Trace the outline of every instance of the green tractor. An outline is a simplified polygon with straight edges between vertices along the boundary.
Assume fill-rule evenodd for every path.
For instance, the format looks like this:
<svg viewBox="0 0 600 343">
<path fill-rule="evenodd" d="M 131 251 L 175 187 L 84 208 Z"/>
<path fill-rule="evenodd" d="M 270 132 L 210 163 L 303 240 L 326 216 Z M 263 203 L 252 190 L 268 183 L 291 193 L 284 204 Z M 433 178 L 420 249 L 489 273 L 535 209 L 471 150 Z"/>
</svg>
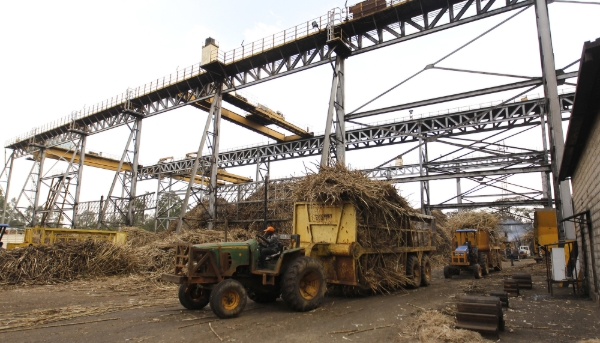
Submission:
<svg viewBox="0 0 600 343">
<path fill-rule="evenodd" d="M 195 245 L 181 243 L 176 246 L 175 267 L 175 274 L 162 274 L 162 280 L 179 284 L 179 302 L 186 308 L 192 310 L 202 309 L 209 303 L 214 313 L 221 318 L 230 318 L 238 316 L 243 310 L 248 298 L 258 303 L 273 303 L 281 296 L 287 305 L 295 311 L 309 311 L 316 308 L 322 303 L 326 289 L 326 276 L 325 269 L 319 261 L 305 255 L 304 248 L 299 247 L 300 235 L 279 235 L 280 240 L 289 241 L 289 247 L 283 247 L 276 253 L 266 257 L 265 265 L 259 269 L 260 248 L 257 240 L 253 239 L 243 242 L 221 243 L 212 243 Z"/>
</svg>

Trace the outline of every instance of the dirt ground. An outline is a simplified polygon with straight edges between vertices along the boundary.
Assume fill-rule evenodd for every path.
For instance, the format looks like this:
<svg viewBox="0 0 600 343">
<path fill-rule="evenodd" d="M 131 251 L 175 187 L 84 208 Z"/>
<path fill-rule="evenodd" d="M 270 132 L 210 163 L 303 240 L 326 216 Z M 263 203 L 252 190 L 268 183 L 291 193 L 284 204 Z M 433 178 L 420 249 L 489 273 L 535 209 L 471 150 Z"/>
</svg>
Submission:
<svg viewBox="0 0 600 343">
<path fill-rule="evenodd" d="M 480 295 L 493 290 L 501 290 L 503 278 L 513 272 L 529 272 L 533 274 L 534 289 L 523 291 L 518 298 L 510 298 L 510 308 L 504 310 L 507 329 L 498 336 L 485 337 L 493 341 L 516 342 L 569 342 L 600 337 L 600 308 L 590 300 L 572 295 L 572 289 L 555 288 L 555 296 L 551 297 L 547 290 L 544 267 L 525 259 L 512 267 L 506 262 L 503 272 L 495 272 L 481 280 L 475 280 L 471 273 L 464 273 L 449 280 L 444 279 L 440 269 L 435 269 L 432 284 L 428 287 L 386 295 L 354 298 L 327 296 L 322 307 L 307 313 L 291 312 L 280 299 L 275 304 L 259 305 L 249 300 L 245 310 L 239 318 L 220 320 L 214 316 L 209 307 L 199 311 L 184 310 L 176 298 L 176 288 L 172 286 L 142 287 L 138 278 L 111 278 L 100 280 L 78 281 L 66 284 L 17 288 L 12 287 L 0 289 L 0 341 L 7 342 L 198 342 L 343 342 L 347 341 L 372 342 L 415 341 L 416 316 L 420 311 L 432 309 L 451 313 L 455 307 L 455 296 L 462 294 Z M 371 330 L 352 334 L 349 330 Z"/>
</svg>

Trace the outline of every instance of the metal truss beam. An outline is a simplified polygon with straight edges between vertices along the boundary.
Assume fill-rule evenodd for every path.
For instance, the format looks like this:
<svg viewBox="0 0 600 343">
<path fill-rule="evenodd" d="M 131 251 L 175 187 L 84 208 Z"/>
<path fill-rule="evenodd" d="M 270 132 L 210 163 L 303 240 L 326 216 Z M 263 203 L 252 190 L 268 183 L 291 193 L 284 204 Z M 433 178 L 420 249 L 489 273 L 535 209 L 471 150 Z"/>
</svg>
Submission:
<svg viewBox="0 0 600 343">
<path fill-rule="evenodd" d="M 367 111 L 351 114 L 346 116 L 346 119 L 355 119 L 403 110 L 416 108 L 441 103 L 458 100 L 505 91 L 523 88 L 538 85 L 542 85 L 542 78 L 536 78 L 536 79 L 497 86 L 478 90 L 461 93 L 420 101 L 397 105 L 374 110 Z M 577 72 L 572 72 L 558 75 L 558 80 L 565 80 L 573 77 L 577 77 Z"/>
<path fill-rule="evenodd" d="M 503 207 L 526 206 L 542 206 L 547 204 L 547 199 L 536 199 L 532 200 L 513 200 L 485 202 L 464 202 L 460 204 L 455 203 L 432 205 L 428 206 L 431 210 L 438 209 L 440 210 L 445 209 L 454 209 L 477 208 L 492 208 Z"/>
<path fill-rule="evenodd" d="M 430 162 L 422 166 L 418 164 L 411 165 L 387 167 L 364 171 L 368 177 L 373 178 L 385 179 L 395 183 L 421 182 L 457 178 L 469 178 L 496 175 L 508 175 L 539 172 L 550 172 L 550 167 L 544 158 L 544 151 L 537 152 L 512 154 L 508 154 L 504 156 L 490 156 L 449 161 L 439 162 Z"/>
<path fill-rule="evenodd" d="M 391 182 L 395 183 L 420 182 L 458 178 L 463 178 L 498 175 L 508 175 L 539 172 L 546 172 L 550 170 L 550 166 L 533 166 L 531 167 L 527 167 L 493 170 L 476 171 L 468 172 L 449 172 L 446 174 L 439 174 L 397 178 L 391 179 Z"/>
<path fill-rule="evenodd" d="M 128 91 L 127 95 L 112 101 L 110 106 L 103 104 L 88 112 L 84 116 L 54 128 L 35 133 L 8 143 L 6 147 L 15 150 L 15 157 L 21 157 L 31 153 L 27 145 L 34 143 L 49 147 L 73 140 L 69 135 L 68 128 L 75 126 L 89 135 L 134 122 L 137 116 L 148 117 L 213 97 L 218 86 L 225 85 L 223 92 L 227 93 L 246 87 L 328 63 L 335 54 L 326 46 L 326 28 L 321 28 L 315 33 L 300 39 L 291 41 L 229 63 L 224 64 L 224 78 L 197 68 L 181 79 L 179 74 L 157 80 L 149 85 Z M 433 0 L 423 4 L 419 2 L 393 2 L 383 10 L 342 23 L 336 26 L 348 35 L 351 56 L 356 55 L 436 32 L 529 6 L 533 4 L 533 0 L 490 1 L 482 8 L 479 1 Z M 412 31 L 405 28 L 407 24 L 417 29 Z M 446 23 L 442 24 L 441 17 L 447 17 Z M 469 17 L 470 9 L 475 9 L 474 14 Z M 435 18 L 429 22 L 430 15 Z"/>
<path fill-rule="evenodd" d="M 430 172 L 440 172 L 449 173 L 453 171 L 472 169 L 493 168 L 503 168 L 520 165 L 546 165 L 543 151 L 509 154 L 502 156 L 490 156 L 444 161 L 432 162 L 426 163 L 423 167 L 428 168 Z M 386 179 L 390 180 L 396 178 L 401 178 L 405 176 L 421 174 L 419 164 L 414 164 L 410 165 L 395 166 L 366 170 L 364 172 L 369 178 Z"/>
<path fill-rule="evenodd" d="M 418 141 L 418 135 L 451 137 L 480 132 L 492 131 L 518 127 L 540 125 L 540 115 L 543 111 L 544 99 L 536 99 L 511 103 L 500 106 L 473 109 L 456 113 L 451 113 L 428 117 L 381 124 L 346 131 L 346 151 L 399 144 Z M 320 155 L 322 150 L 324 137 L 320 136 L 311 138 L 282 143 L 278 143 L 219 153 L 219 168 L 225 168 L 257 164 L 259 158 L 266 158 L 271 162 L 275 161 Z M 159 173 L 165 174 L 174 173 L 190 173 L 194 160 L 188 159 L 142 167 L 139 174 L 140 179 L 147 179 L 156 178 Z M 568 109 L 573 100 L 573 93 L 560 95 L 563 109 Z M 207 163 L 208 157 L 202 158 Z"/>
</svg>

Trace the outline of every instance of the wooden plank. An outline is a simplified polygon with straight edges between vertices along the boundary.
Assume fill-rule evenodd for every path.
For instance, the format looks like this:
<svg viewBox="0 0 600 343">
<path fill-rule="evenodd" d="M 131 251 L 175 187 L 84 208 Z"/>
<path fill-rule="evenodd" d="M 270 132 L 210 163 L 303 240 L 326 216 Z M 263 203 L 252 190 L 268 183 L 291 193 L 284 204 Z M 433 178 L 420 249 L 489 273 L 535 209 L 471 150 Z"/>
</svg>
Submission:
<svg viewBox="0 0 600 343">
<path fill-rule="evenodd" d="M 464 322 L 466 321 L 470 322 L 487 323 L 492 323 L 497 324 L 498 322 L 498 315 L 496 314 L 487 314 L 473 313 L 457 312 L 456 314 L 456 318 Z"/>
<path fill-rule="evenodd" d="M 495 304 L 499 301 L 493 297 L 483 296 L 478 296 L 462 295 L 457 298 L 458 302 L 465 303 L 472 303 L 491 304 Z"/>
<path fill-rule="evenodd" d="M 497 304 L 492 304 L 470 303 L 457 303 L 457 312 L 471 313 L 482 314 L 498 315 L 498 308 Z"/>
<path fill-rule="evenodd" d="M 530 274 L 524 273 L 514 273 L 516 274 L 512 274 L 511 277 L 512 279 L 523 280 L 530 280 L 530 282 L 532 278 Z"/>
<path fill-rule="evenodd" d="M 489 324 L 483 324 L 468 322 L 456 322 L 458 323 L 454 326 L 459 329 L 464 329 L 481 332 L 490 333 L 497 333 L 498 329 L 497 325 Z"/>
</svg>

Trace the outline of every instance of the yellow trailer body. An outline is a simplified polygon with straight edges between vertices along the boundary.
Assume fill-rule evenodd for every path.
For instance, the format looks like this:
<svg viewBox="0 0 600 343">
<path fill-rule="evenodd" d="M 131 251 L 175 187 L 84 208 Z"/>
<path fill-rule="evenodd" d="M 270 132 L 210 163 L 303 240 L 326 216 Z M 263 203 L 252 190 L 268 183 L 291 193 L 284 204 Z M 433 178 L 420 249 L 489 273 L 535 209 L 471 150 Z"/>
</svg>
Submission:
<svg viewBox="0 0 600 343">
<path fill-rule="evenodd" d="M 108 241 L 118 245 L 125 245 L 127 238 L 127 233 L 123 232 L 99 230 L 84 230 L 57 228 L 25 228 L 24 243 L 8 243 L 7 248 L 9 250 L 21 247 L 53 244 L 58 242 L 81 241 L 85 241 L 89 240 L 94 241 Z"/>
<path fill-rule="evenodd" d="M 305 254 L 318 260 L 322 263 L 326 271 L 328 283 L 353 286 L 364 286 L 365 283 L 360 273 L 360 257 L 367 254 L 396 254 L 400 256 L 398 263 L 405 264 L 409 255 L 416 255 L 420 262 L 424 256 L 436 250 L 433 241 L 433 235 L 435 231 L 435 220 L 432 216 L 416 215 L 410 218 L 410 228 L 369 227 L 369 230 L 388 230 L 397 231 L 398 241 L 389 241 L 389 246 L 377 249 L 362 247 L 358 241 L 359 224 L 355 207 L 350 203 L 345 203 L 337 206 L 318 203 L 299 202 L 294 204 L 293 233 L 300 235 L 300 246 L 305 248 Z"/>
</svg>

